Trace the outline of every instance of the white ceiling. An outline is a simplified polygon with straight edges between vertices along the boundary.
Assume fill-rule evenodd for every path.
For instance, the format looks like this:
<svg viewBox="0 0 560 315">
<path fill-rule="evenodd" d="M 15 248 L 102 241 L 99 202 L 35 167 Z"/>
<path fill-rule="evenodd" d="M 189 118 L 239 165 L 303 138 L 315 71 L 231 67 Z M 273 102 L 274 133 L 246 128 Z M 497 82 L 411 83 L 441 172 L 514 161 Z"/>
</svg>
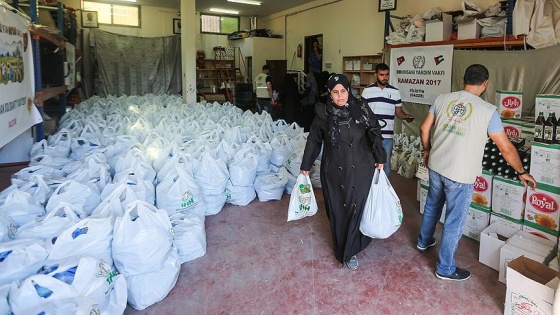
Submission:
<svg viewBox="0 0 560 315">
<path fill-rule="evenodd" d="M 196 0 L 195 10 L 204 13 L 211 13 L 207 10 L 211 8 L 219 8 L 239 11 L 241 16 L 265 16 L 298 6 L 310 2 L 309 0 L 258 0 L 262 4 L 259 6 L 249 5 L 229 2 L 226 0 Z M 158 6 L 179 9 L 179 0 L 137 0 L 137 4 L 143 5 Z"/>
</svg>

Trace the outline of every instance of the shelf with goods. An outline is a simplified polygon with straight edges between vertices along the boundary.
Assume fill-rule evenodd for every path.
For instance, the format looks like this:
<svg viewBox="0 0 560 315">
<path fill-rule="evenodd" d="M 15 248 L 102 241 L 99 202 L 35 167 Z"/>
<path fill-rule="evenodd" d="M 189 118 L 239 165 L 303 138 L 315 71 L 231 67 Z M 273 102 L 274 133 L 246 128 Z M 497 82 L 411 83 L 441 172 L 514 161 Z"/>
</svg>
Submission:
<svg viewBox="0 0 560 315">
<path fill-rule="evenodd" d="M 196 73 L 197 81 L 197 91 L 199 95 L 207 101 L 215 101 L 222 103 L 227 101 L 234 102 L 236 84 L 243 81 L 240 70 L 236 63 L 235 53 L 227 55 L 215 49 L 215 59 L 208 59 L 198 56 Z"/>
<path fill-rule="evenodd" d="M 20 5 L 28 9 L 31 20 L 29 28 L 32 35 L 33 57 L 35 73 L 35 97 L 34 102 L 43 117 L 45 110 L 44 105 L 45 101 L 58 96 L 58 111 L 61 116 L 66 110 L 66 96 L 67 88 L 64 78 L 66 56 L 65 51 L 68 39 L 63 36 L 64 28 L 64 8 L 62 2 L 57 2 L 56 7 L 51 7 L 39 6 L 37 1 L 30 1 L 26 2 L 14 1 L 13 6 L 17 9 Z M 53 10 L 56 11 L 57 21 L 57 28 L 53 28 L 50 22 L 46 25 L 41 24 L 44 20 L 39 19 L 39 9 Z M 36 140 L 39 141 L 45 138 L 44 122 L 35 126 Z"/>
<path fill-rule="evenodd" d="M 375 70 L 376 65 L 382 62 L 382 54 L 377 54 L 373 55 L 349 56 L 344 56 L 342 65 L 343 73 L 348 79 L 351 84 L 351 88 L 353 89 L 353 94 L 357 96 L 361 95 L 364 87 L 376 81 Z"/>
</svg>

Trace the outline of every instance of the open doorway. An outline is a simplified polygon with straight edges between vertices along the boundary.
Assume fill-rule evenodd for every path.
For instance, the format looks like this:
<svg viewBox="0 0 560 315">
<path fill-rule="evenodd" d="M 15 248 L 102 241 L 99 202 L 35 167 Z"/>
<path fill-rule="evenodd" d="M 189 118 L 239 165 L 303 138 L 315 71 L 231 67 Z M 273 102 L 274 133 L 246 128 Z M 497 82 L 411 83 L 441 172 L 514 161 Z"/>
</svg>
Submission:
<svg viewBox="0 0 560 315">
<path fill-rule="evenodd" d="M 323 72 L 323 36 L 324 35 L 320 34 L 315 35 L 305 36 L 304 54 L 304 58 L 305 62 L 304 65 L 304 69 L 305 73 L 309 73 L 311 71 L 317 73 Z"/>
</svg>

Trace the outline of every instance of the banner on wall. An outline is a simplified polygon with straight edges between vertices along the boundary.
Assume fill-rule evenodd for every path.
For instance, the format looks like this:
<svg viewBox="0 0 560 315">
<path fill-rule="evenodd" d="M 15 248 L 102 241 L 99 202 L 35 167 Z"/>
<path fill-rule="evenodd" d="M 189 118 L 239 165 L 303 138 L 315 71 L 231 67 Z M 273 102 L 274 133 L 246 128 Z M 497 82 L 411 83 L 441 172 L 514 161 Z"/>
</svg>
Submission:
<svg viewBox="0 0 560 315">
<path fill-rule="evenodd" d="M 27 25 L 27 21 L 20 16 L 8 10 L 0 10 L 0 136 L 0 148 L 42 120 L 41 116 L 33 102 L 35 92 L 34 85 L 34 74 L 31 38 Z"/>
<path fill-rule="evenodd" d="M 401 95 L 402 101 L 426 104 L 432 104 L 438 95 L 451 92 L 452 69 L 453 45 L 442 45 L 440 46 L 427 46 L 391 49 L 390 84 L 398 88 Z"/>
</svg>

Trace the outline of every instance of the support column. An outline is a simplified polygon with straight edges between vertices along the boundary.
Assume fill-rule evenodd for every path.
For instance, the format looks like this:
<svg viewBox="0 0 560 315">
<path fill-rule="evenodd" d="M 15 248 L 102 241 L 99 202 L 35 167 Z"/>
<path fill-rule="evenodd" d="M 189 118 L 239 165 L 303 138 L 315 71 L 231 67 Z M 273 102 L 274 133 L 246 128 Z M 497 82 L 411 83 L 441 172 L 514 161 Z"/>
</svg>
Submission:
<svg viewBox="0 0 560 315">
<path fill-rule="evenodd" d="M 183 99 L 186 104 L 192 104 L 196 102 L 196 30 L 196 23 L 199 23 L 195 14 L 195 0 L 180 0 L 181 24 L 181 49 L 182 71 L 182 81 Z"/>
</svg>

